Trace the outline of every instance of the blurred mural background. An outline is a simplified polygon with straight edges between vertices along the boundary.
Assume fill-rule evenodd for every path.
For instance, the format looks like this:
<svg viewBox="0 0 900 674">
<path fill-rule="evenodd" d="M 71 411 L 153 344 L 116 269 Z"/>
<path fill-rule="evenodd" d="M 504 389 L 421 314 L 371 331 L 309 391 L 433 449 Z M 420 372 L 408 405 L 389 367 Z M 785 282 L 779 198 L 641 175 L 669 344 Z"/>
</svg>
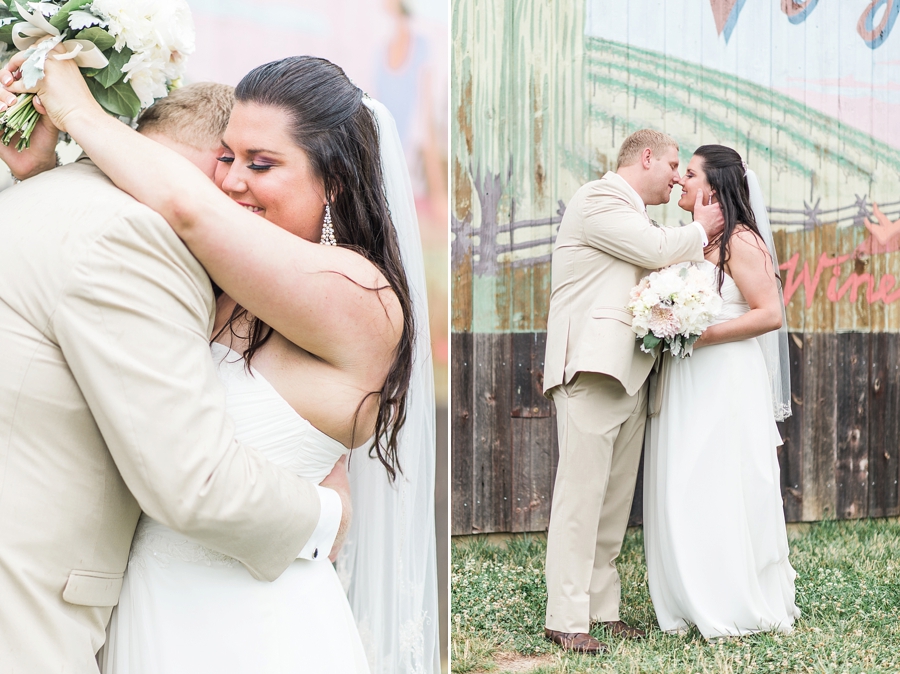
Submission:
<svg viewBox="0 0 900 674">
<path fill-rule="evenodd" d="M 900 282 L 900 32 L 895 27 L 900 0 L 776 0 L 748 2 L 741 0 L 496 0 L 452 0 L 451 156 L 452 428 L 452 534 L 545 530 L 558 454 L 553 405 L 541 395 L 551 247 L 567 201 L 580 185 L 614 169 L 618 147 L 627 135 L 644 126 L 666 131 L 679 141 L 682 170 L 698 145 L 717 142 L 736 148 L 760 177 L 776 234 L 791 339 L 793 416 L 782 428 L 786 443 L 779 452 L 785 512 L 789 521 L 898 515 L 898 483 L 900 471 Z M 677 189 L 670 205 L 650 208 L 652 217 L 670 227 L 689 220 L 677 207 Z M 640 523 L 640 478 L 631 523 Z M 885 217 L 874 218 L 876 201 Z"/>
</svg>

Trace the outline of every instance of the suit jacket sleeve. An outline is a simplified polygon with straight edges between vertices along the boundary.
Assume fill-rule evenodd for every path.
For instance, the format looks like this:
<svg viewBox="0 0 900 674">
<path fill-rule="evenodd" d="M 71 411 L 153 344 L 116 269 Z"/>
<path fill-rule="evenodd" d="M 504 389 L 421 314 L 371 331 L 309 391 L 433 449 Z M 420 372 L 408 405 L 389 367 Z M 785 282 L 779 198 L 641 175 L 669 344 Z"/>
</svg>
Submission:
<svg viewBox="0 0 900 674">
<path fill-rule="evenodd" d="M 623 197 L 594 193 L 586 197 L 584 205 L 584 237 L 589 244 L 618 258 L 647 269 L 656 269 L 679 262 L 688 261 L 699 261 L 703 259 L 702 235 L 696 226 L 675 228 L 658 227 L 653 225 Z"/>
<path fill-rule="evenodd" d="M 118 469 L 143 510 L 153 518 L 211 548 L 240 560 L 257 579 L 273 580 L 294 560 L 316 527 L 321 505 L 313 484 L 270 464 L 260 453 L 235 441 L 232 424 L 225 414 L 225 396 L 214 370 L 208 343 L 213 298 L 206 274 L 161 217 L 141 207 L 140 212 L 114 218 L 76 263 L 51 320 L 50 329 L 84 395 Z"/>
</svg>

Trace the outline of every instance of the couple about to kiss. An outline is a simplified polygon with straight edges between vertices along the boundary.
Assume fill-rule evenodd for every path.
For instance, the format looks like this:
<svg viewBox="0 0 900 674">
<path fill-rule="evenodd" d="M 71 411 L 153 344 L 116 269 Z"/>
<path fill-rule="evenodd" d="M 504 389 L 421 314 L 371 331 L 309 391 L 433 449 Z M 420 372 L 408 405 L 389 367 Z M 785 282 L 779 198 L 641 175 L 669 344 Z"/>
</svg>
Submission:
<svg viewBox="0 0 900 674">
<path fill-rule="evenodd" d="M 394 121 L 382 105 L 364 96 L 335 64 L 314 57 L 294 57 L 257 67 L 234 88 L 212 84 L 190 85 L 145 111 L 137 133 L 99 108 L 73 60 L 50 60 L 35 88 L 43 115 L 27 152 L 2 149 L 2 158 L 21 182 L 0 194 L 0 671 L 6 673 L 313 672 L 440 672 L 433 503 L 434 401 L 422 256 L 409 178 Z M 58 131 L 68 132 L 86 154 L 73 164 L 55 168 Z M 21 90 L 17 54 L 0 73 L 2 108 Z"/>
<path fill-rule="evenodd" d="M 598 623 L 607 635 L 640 639 L 645 632 L 620 620 L 620 583 L 615 564 L 623 543 L 644 442 L 644 541 L 650 594 L 662 632 L 683 633 L 693 624 L 706 639 L 764 631 L 789 632 L 799 613 L 794 600 L 794 570 L 790 567 L 776 449 L 782 443 L 775 421 L 790 415 L 790 393 L 784 309 L 771 230 L 758 181 L 733 149 L 716 144 L 698 147 L 681 177 L 677 142 L 667 134 L 645 129 L 628 136 L 619 152 L 616 170 L 579 188 L 567 206 L 552 253 L 552 278 L 543 389 L 556 405 L 560 455 L 551 508 L 546 561 L 547 600 L 545 636 L 568 650 L 600 654 L 609 647 L 589 632 Z M 626 307 L 631 290 L 651 271 L 680 262 L 693 262 L 710 277 L 723 302 L 715 322 L 703 332 L 689 358 L 655 357 L 640 350 Z M 661 228 L 648 217 L 646 206 L 667 203 L 675 183 L 683 189 L 678 205 L 694 215 L 691 225 Z"/>
</svg>

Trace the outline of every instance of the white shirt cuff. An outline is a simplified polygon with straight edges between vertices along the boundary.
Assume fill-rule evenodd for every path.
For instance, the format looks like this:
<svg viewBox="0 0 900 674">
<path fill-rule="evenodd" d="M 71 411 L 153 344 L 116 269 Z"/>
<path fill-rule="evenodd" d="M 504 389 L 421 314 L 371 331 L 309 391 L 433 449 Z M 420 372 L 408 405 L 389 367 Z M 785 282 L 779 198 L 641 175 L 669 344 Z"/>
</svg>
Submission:
<svg viewBox="0 0 900 674">
<path fill-rule="evenodd" d="M 316 527 L 306 544 L 298 555 L 298 559 L 326 559 L 330 553 L 337 535 L 341 520 L 342 512 L 341 498 L 335 490 L 315 485 L 320 499 L 320 516 Z"/>
<path fill-rule="evenodd" d="M 701 224 L 697 221 L 693 221 L 692 224 L 696 225 L 699 229 L 701 233 L 702 239 L 702 244 L 704 248 L 708 245 L 708 238 L 705 230 Z"/>
</svg>

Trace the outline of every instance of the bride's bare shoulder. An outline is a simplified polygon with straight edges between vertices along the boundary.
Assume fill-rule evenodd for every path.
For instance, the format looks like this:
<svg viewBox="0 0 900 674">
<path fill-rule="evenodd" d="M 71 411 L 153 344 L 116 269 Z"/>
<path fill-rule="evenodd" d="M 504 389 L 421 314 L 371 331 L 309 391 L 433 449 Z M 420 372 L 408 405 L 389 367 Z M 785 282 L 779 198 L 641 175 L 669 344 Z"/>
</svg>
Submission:
<svg viewBox="0 0 900 674">
<path fill-rule="evenodd" d="M 739 224 L 735 230 L 729 242 L 729 257 L 728 268 L 732 268 L 767 266 L 771 266 L 771 259 L 766 245 L 759 234 L 745 225 Z"/>
<path fill-rule="evenodd" d="M 739 223 L 736 227 L 729 242 L 732 249 L 732 254 L 737 251 L 748 253 L 754 252 L 769 255 L 766 246 L 760 235 L 755 231 L 746 225 Z"/>
</svg>

